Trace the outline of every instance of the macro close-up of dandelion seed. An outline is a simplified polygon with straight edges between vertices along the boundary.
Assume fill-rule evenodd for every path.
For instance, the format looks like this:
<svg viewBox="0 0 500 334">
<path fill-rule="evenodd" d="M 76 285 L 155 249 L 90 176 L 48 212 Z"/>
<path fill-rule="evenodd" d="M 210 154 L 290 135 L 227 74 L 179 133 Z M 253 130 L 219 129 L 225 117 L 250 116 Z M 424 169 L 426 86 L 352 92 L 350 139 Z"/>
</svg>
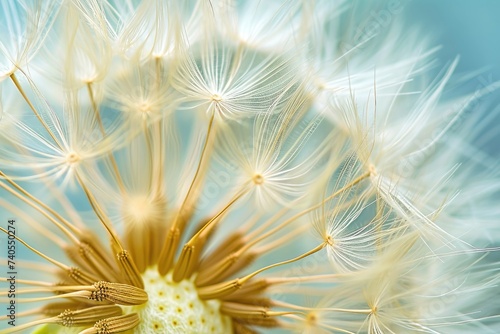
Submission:
<svg viewBox="0 0 500 334">
<path fill-rule="evenodd" d="M 425 30 L 413 28 L 399 16 L 401 1 L 374 2 L 331 0 L 163 0 L 1 0 L 0 11 L 0 333 L 241 333 L 500 333 L 500 247 L 500 190 L 499 159 L 485 149 L 498 141 L 497 110 L 484 97 L 500 88 L 494 80 L 475 89 L 464 89 L 482 72 L 458 73 L 459 56 L 438 62 L 439 49 Z"/>
</svg>

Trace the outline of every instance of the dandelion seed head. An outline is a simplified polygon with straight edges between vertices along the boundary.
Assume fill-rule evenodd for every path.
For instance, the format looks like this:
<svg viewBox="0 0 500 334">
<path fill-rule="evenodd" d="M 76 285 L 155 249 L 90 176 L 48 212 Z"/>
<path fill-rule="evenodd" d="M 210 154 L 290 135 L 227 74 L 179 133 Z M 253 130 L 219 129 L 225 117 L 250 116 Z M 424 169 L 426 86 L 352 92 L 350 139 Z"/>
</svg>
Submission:
<svg viewBox="0 0 500 334">
<path fill-rule="evenodd" d="M 19 255 L 16 302 L 19 307 L 16 327 L 2 327 L 2 332 L 75 333 L 262 333 L 273 332 L 324 333 L 452 333 L 499 332 L 497 286 L 500 279 L 496 253 L 499 175 L 468 141 L 482 131 L 462 136 L 459 127 L 467 115 L 467 130 L 488 122 L 466 114 L 466 107 L 482 95 L 472 93 L 449 99 L 447 87 L 453 86 L 458 59 L 450 61 L 439 74 L 433 74 L 435 51 L 418 32 L 395 19 L 375 35 L 355 36 L 372 23 L 371 6 L 357 6 L 348 1 L 157 1 L 111 0 L 37 1 L 13 0 L 0 3 L 0 56 L 0 221 L 16 220 L 16 247 L 29 253 L 29 260 Z M 1 234 L 10 232 L 0 223 Z M 0 304 L 9 299 L 0 293 Z"/>
</svg>

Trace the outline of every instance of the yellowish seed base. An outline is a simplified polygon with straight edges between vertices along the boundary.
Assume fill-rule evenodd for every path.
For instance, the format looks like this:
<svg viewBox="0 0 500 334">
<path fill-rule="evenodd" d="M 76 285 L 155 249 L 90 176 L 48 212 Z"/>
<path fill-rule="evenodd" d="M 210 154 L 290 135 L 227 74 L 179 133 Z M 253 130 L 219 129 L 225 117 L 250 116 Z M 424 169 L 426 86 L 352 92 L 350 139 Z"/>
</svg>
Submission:
<svg viewBox="0 0 500 334">
<path fill-rule="evenodd" d="M 191 280 L 184 280 L 178 283 L 173 282 L 171 272 L 162 278 L 155 269 L 149 269 L 143 275 L 145 289 L 149 296 L 149 300 L 146 304 L 132 307 L 128 307 L 125 311 L 127 313 L 135 312 L 139 314 L 141 321 L 140 325 L 136 327 L 134 333 L 148 334 L 153 333 L 232 333 L 232 328 L 230 318 L 219 313 L 220 302 L 215 300 L 207 301 L 199 300 L 195 286 Z"/>
</svg>

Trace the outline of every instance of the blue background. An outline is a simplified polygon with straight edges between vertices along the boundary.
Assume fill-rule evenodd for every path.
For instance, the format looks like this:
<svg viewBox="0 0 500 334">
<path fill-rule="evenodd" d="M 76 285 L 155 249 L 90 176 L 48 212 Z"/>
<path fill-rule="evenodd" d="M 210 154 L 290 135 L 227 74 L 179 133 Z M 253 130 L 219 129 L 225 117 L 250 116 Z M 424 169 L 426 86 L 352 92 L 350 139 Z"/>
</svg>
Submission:
<svg viewBox="0 0 500 334">
<path fill-rule="evenodd" d="M 427 35 L 432 37 L 435 45 L 440 45 L 441 49 L 437 53 L 440 62 L 444 64 L 459 55 L 460 59 L 456 73 L 463 74 L 481 70 L 481 73 L 473 77 L 459 88 L 461 92 L 472 92 L 477 89 L 483 87 L 486 82 L 491 83 L 500 82 L 500 0 L 402 0 L 403 8 L 401 15 L 407 25 L 419 27 Z M 489 138 L 493 137 L 496 140 L 485 142 L 478 139 L 478 145 L 496 159 L 500 158 L 500 89 L 482 97 L 478 112 L 494 113 L 495 117 L 489 126 L 488 132 Z"/>
<path fill-rule="evenodd" d="M 414 0 L 408 1 L 403 14 L 409 23 L 420 25 L 435 36 L 436 40 L 442 47 L 438 54 L 445 59 L 452 59 L 457 54 L 461 56 L 458 71 L 470 71 L 485 68 L 498 80 L 500 76 L 500 1 L 494 0 Z"/>
</svg>

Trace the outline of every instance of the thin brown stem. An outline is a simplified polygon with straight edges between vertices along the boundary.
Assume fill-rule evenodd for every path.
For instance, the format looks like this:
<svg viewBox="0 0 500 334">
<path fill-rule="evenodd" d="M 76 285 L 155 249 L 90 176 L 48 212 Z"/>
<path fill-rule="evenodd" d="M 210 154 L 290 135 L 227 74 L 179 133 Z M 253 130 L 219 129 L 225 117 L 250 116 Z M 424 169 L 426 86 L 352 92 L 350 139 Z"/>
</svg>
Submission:
<svg viewBox="0 0 500 334">
<path fill-rule="evenodd" d="M 37 118 L 42 125 L 53 140 L 57 145 L 60 149 L 62 146 L 51 130 L 43 119 L 38 112 L 32 103 L 29 99 L 26 93 L 23 89 L 19 82 L 14 72 L 10 76 L 11 79 L 14 84 Z"/>
</svg>

